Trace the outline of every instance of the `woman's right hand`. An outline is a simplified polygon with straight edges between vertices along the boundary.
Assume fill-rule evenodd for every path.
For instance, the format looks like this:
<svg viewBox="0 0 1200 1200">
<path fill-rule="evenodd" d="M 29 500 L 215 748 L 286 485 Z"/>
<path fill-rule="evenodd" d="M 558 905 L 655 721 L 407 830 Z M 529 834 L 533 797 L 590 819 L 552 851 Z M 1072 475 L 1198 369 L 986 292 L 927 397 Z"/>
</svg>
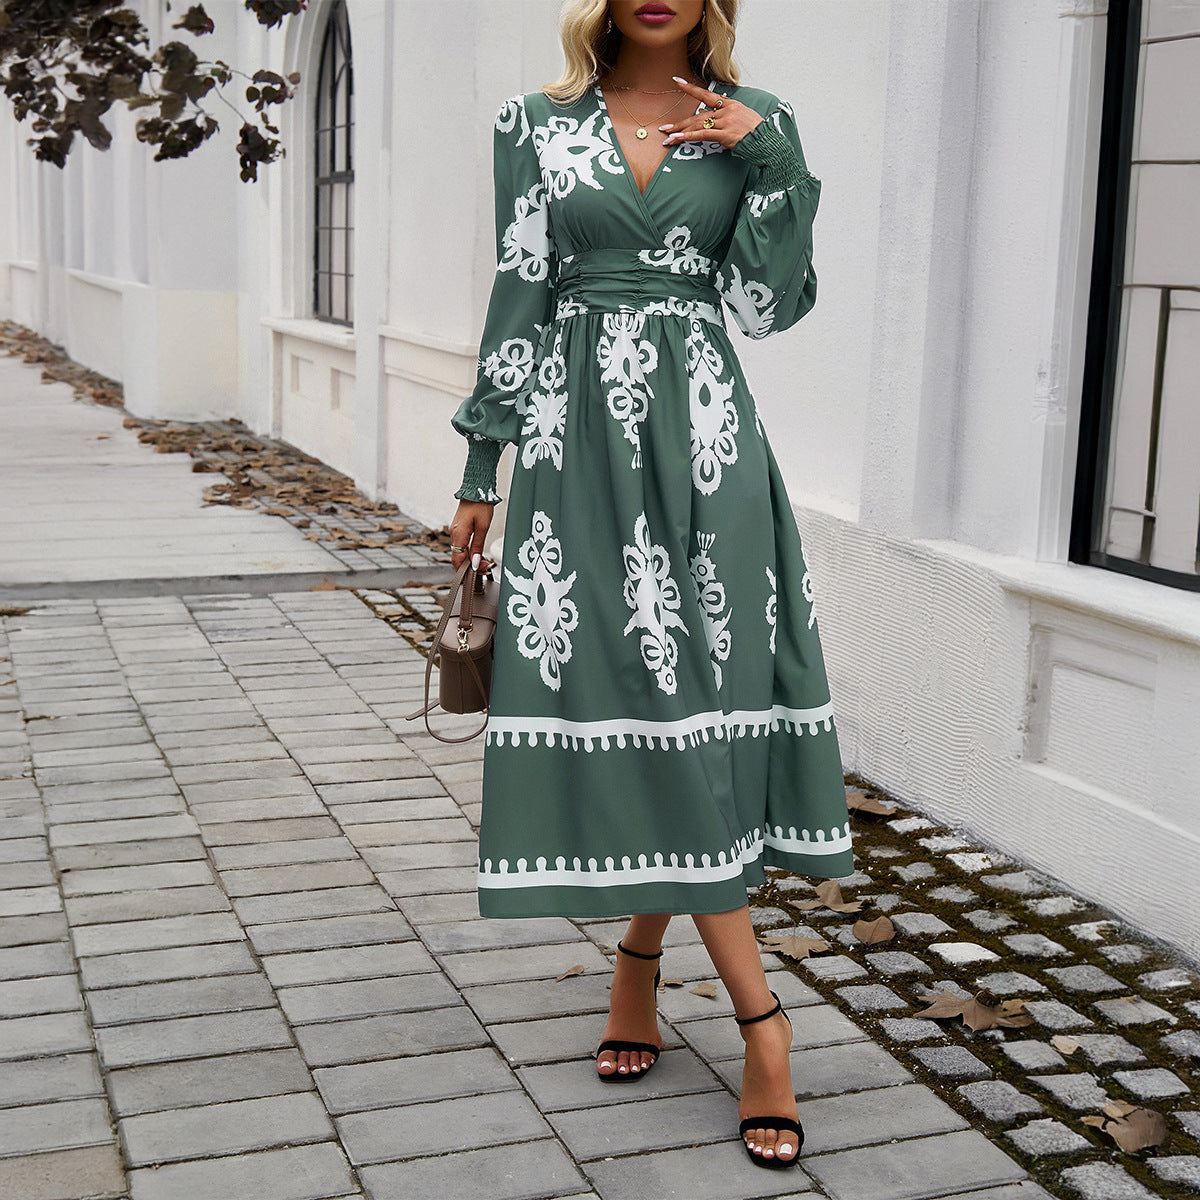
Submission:
<svg viewBox="0 0 1200 1200">
<path fill-rule="evenodd" d="M 467 548 L 463 550 L 452 550 L 452 565 L 456 572 L 466 559 L 476 554 L 480 555 L 480 569 L 489 569 L 494 565 L 482 558 L 486 536 L 494 514 L 495 505 L 489 502 L 460 500 L 458 508 L 450 524 L 451 545 Z"/>
</svg>

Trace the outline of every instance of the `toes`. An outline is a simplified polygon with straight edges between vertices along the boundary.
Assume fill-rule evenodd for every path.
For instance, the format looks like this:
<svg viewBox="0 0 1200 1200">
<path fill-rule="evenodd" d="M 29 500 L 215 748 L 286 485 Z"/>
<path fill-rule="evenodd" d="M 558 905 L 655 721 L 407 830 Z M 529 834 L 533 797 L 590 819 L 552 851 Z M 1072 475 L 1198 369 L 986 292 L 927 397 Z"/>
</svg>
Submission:
<svg viewBox="0 0 1200 1200">
<path fill-rule="evenodd" d="M 617 1061 L 612 1051 L 605 1050 L 597 1059 L 597 1072 L 603 1075 L 609 1075 L 614 1073 L 617 1068 Z"/>
</svg>

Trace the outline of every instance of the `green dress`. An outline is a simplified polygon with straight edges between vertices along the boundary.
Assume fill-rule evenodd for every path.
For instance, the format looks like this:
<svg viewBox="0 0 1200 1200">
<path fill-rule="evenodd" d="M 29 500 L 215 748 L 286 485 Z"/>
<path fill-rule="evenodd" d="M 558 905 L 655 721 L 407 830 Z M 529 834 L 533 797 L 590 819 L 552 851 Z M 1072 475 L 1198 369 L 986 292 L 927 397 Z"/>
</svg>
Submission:
<svg viewBox="0 0 1200 1200">
<path fill-rule="evenodd" d="M 815 304 L 811 233 L 821 185 L 806 171 L 792 108 L 764 89 L 709 83 L 767 118 L 730 150 L 713 141 L 675 143 L 641 194 L 617 141 L 601 90 L 594 80 L 586 95 L 569 105 L 536 91 L 504 101 L 493 129 L 498 268 L 481 341 L 477 386 L 451 419 L 469 446 L 460 498 L 498 502 L 495 466 L 506 442 L 517 446 L 501 562 L 499 615 L 489 718 L 485 734 L 478 899 L 483 916 L 615 916 L 643 912 L 719 912 L 741 907 L 767 864 L 825 879 L 852 871 L 851 839 L 840 757 L 815 613 L 813 584 L 782 478 L 724 323 L 722 299 L 742 333 L 758 339 L 791 327 Z"/>
</svg>

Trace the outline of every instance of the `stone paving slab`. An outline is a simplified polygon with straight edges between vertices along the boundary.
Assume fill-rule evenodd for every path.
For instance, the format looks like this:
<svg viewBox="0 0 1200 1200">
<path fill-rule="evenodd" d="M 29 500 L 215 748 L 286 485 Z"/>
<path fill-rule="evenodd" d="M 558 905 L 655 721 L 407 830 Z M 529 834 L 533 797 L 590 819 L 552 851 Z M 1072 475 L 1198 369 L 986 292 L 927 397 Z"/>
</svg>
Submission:
<svg viewBox="0 0 1200 1200">
<path fill-rule="evenodd" d="M 659 992 L 665 1050 L 653 1074 L 631 1088 L 602 1084 L 589 1064 L 608 1003 L 610 961 L 623 921 L 482 921 L 473 890 L 482 742 L 446 746 L 404 720 L 421 693 L 425 660 L 407 639 L 438 615 L 429 589 L 43 599 L 0 617 L 0 818 L 0 888 L 0 1196 L 191 1198 L 507 1197 L 816 1196 L 862 1200 L 1035 1200 L 1127 1194 L 1183 1194 L 1200 1137 L 1194 1094 L 1200 978 L 1114 918 L 956 832 L 911 813 L 858 830 L 855 872 L 842 886 L 896 922 L 894 943 L 864 947 L 851 933 L 856 916 L 797 910 L 811 884 L 773 873 L 753 903 L 759 929 L 825 936 L 836 949 L 797 966 L 764 951 L 770 978 L 794 1020 L 793 1072 L 808 1138 L 800 1165 L 783 1173 L 754 1168 L 736 1138 L 742 1043 L 692 921 L 671 922 L 663 975 L 684 982 Z M 969 993 L 983 984 L 1029 1002 L 1032 1026 L 979 1034 L 915 1018 L 925 991 Z M 1178 1112 L 1162 1152 L 1139 1160 L 1108 1148 L 1081 1118 L 1110 1096 Z M 443 717 L 450 731 L 474 721 Z"/>
</svg>

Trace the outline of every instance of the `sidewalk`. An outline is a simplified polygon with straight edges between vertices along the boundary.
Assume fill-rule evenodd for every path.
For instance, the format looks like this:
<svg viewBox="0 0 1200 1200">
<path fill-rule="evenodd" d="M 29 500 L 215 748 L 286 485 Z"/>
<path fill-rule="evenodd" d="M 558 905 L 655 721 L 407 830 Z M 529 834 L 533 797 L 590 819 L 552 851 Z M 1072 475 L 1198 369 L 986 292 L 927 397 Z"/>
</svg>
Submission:
<svg viewBox="0 0 1200 1200">
<path fill-rule="evenodd" d="M 983 876 L 999 859 L 916 818 L 862 826 L 859 871 L 842 885 L 893 916 L 903 935 L 882 949 L 853 939 L 854 915 L 796 909 L 812 888 L 780 875 L 755 902 L 760 926 L 828 938 L 835 952 L 794 966 L 767 950 L 763 960 L 796 1028 L 792 1067 L 807 1137 L 802 1164 L 784 1173 L 754 1168 L 736 1140 L 741 1045 L 727 998 L 687 917 L 668 931 L 660 1004 L 668 1049 L 649 1078 L 626 1088 L 601 1085 L 589 1061 L 603 1023 L 618 922 L 481 921 L 474 893 L 482 740 L 446 746 L 403 717 L 421 701 L 425 659 L 413 643 L 437 609 L 429 590 L 356 577 L 357 590 L 317 590 L 287 572 L 347 570 L 280 517 L 203 508 L 186 459 L 155 455 L 121 428 L 121 412 L 51 396 L 32 370 L 0 357 L 0 422 L 20 431 L 17 483 L 1 463 L 0 584 L 78 583 L 74 594 L 0 605 L 0 1196 L 8 1200 L 341 1200 L 532 1200 L 537 1197 L 721 1200 L 810 1195 L 842 1200 L 1038 1200 L 1052 1193 L 1101 1200 L 1185 1194 L 1200 1181 L 1193 1069 L 1200 1051 L 1198 981 L 1152 946 L 1026 871 Z M 1043 1001 L 1032 1027 L 975 1034 L 916 1019 L 918 987 L 968 989 L 1006 967 L 994 945 L 1020 970 L 1008 991 Z M 1133 1097 L 1171 1112 L 1169 1141 L 1151 1159 L 1117 1152 L 1080 1118 L 1106 1100 Z M 165 513 L 172 519 L 170 568 L 190 589 L 178 596 L 139 536 L 108 552 L 132 521 L 144 533 Z M 262 572 L 268 590 L 206 591 L 196 579 Z M 1072 1058 L 1053 1050 L 1052 1036 L 1082 1028 L 1101 1036 Z M 232 516 L 246 540 L 217 546 L 209 531 Z M 1158 973 L 1124 1009 L 1110 1017 L 1103 1006 Z M 87 570 L 72 567 L 78 542 L 90 543 Z M 162 577 L 153 595 L 138 586 L 143 571 Z M 453 732 L 478 721 L 435 714 Z M 428 553 L 431 579 L 444 575 L 444 560 Z M 1057 920 L 1054 940 L 1028 930 Z M 715 984 L 715 1000 L 692 992 L 696 983 Z"/>
</svg>

